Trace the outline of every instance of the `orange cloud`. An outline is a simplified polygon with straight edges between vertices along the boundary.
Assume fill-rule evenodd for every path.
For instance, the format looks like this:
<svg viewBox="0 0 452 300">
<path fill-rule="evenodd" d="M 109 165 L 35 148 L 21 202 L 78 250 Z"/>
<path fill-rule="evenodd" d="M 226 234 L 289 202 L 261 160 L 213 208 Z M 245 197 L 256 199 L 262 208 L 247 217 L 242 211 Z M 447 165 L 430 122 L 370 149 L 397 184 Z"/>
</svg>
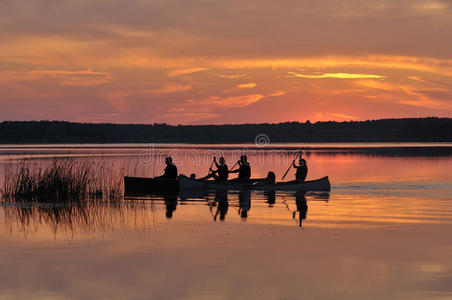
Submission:
<svg viewBox="0 0 452 300">
<path fill-rule="evenodd" d="M 440 101 L 427 98 L 420 98 L 422 99 L 410 100 L 400 100 L 399 103 L 408 105 L 413 106 L 426 108 L 447 109 L 452 109 L 452 105 L 449 105 Z"/>
<path fill-rule="evenodd" d="M 431 1 L 419 2 L 421 3 L 415 3 L 411 6 L 413 10 L 417 10 L 423 13 L 428 12 L 445 11 L 443 10 L 448 8 L 449 4 L 439 1 L 433 1 L 429 0 Z"/>
<path fill-rule="evenodd" d="M 276 91 L 274 92 L 269 94 L 268 96 L 275 97 L 282 96 L 287 94 L 287 92 L 283 91 Z"/>
<path fill-rule="evenodd" d="M 212 66 L 232 69 L 249 68 L 291 68 L 295 67 L 300 68 L 325 69 L 332 68 L 350 68 L 383 69 L 391 69 L 412 70 L 435 73 L 447 76 L 452 76 L 452 60 L 446 59 L 424 57 L 402 56 L 374 55 L 367 56 L 358 56 L 354 57 L 340 56 L 327 56 L 308 58 L 278 59 L 266 60 L 267 59 L 257 60 L 211 60 Z"/>
<path fill-rule="evenodd" d="M 386 77 L 387 76 L 368 74 L 363 74 L 341 73 L 333 73 L 313 74 L 311 75 L 307 74 L 302 74 L 294 72 L 287 72 L 288 76 L 286 77 L 304 78 L 319 79 L 328 78 L 349 79 L 355 79 L 368 78 L 381 79 Z"/>
<path fill-rule="evenodd" d="M 352 120 L 357 120 L 358 118 L 358 117 L 350 115 L 339 113 L 316 113 L 316 118 L 314 119 L 321 120 L 330 120 L 335 119 Z"/>
<path fill-rule="evenodd" d="M 90 29 L 96 29 L 102 31 L 106 33 L 111 34 L 118 36 L 122 38 L 140 38 L 138 39 L 146 38 L 150 38 L 154 36 L 154 34 L 149 30 L 141 30 L 128 26 L 115 24 L 111 24 L 105 23 L 107 24 L 101 24 L 95 25 L 90 28 L 84 28 L 85 30 Z"/>
<path fill-rule="evenodd" d="M 78 71 L 66 70 L 31 70 L 30 73 L 35 74 L 54 75 L 110 75 L 110 73 L 102 72 L 94 72 L 90 70 L 82 70 Z"/>
<path fill-rule="evenodd" d="M 330 93 L 335 95 L 348 94 L 356 94 L 361 93 L 365 91 L 365 89 L 350 88 L 348 89 L 339 89 L 331 90 Z"/>
<path fill-rule="evenodd" d="M 194 67 L 196 68 L 191 68 L 174 70 L 168 73 L 169 78 L 170 77 L 174 77 L 176 76 L 189 74 L 198 72 L 203 71 L 208 69 L 209 68 L 199 67 Z"/>
<path fill-rule="evenodd" d="M 355 116 L 339 113 L 327 113 L 327 115 L 343 119 L 357 120 L 358 118 Z"/>
<path fill-rule="evenodd" d="M 29 81 L 46 80 L 57 81 L 59 85 L 68 86 L 90 86 L 108 83 L 113 81 L 113 76 L 107 72 L 96 72 L 89 70 L 26 70 L 24 71 L 6 71 L 0 72 L 0 82 L 18 82 Z"/>
<path fill-rule="evenodd" d="M 212 106 L 215 106 L 229 108 L 236 108 L 248 106 L 252 104 L 256 103 L 261 100 L 264 96 L 260 94 L 249 94 L 251 95 L 246 95 L 230 97 L 220 98 L 222 97 L 212 96 L 208 98 L 194 103 L 197 105 L 202 105 L 207 107 Z M 214 109 L 214 107 L 209 108 Z"/>
<path fill-rule="evenodd" d="M 195 122 L 208 119 L 215 118 L 221 115 L 217 112 L 221 109 L 240 108 L 251 105 L 260 101 L 265 96 L 258 94 L 247 95 L 228 97 L 211 96 L 200 100 L 189 99 L 179 106 L 170 108 L 160 116 L 160 117 L 173 119 L 180 123 L 181 121 L 188 122 Z"/>
<path fill-rule="evenodd" d="M 417 76 L 407 76 L 407 78 L 415 81 L 421 82 L 425 82 L 427 81 Z"/>
<path fill-rule="evenodd" d="M 231 79 L 235 79 L 244 78 L 248 76 L 249 75 L 243 74 L 220 74 L 216 76 L 218 76 L 218 77 Z"/>
<path fill-rule="evenodd" d="M 163 94 L 167 94 L 185 91 L 189 90 L 193 87 L 191 85 L 173 84 L 168 84 L 159 89 L 149 90 L 147 90 L 148 92 L 153 93 Z"/>
<path fill-rule="evenodd" d="M 427 94 L 429 92 L 448 92 L 448 89 L 438 88 L 423 88 L 420 91 L 417 87 L 405 85 L 401 87 L 404 92 L 408 95 L 416 97 L 416 99 L 411 99 L 401 100 L 397 102 L 408 105 L 427 108 L 446 109 L 451 109 L 452 105 L 448 103 L 440 101 L 439 100 L 430 98 Z"/>
<path fill-rule="evenodd" d="M 245 88 L 254 88 L 256 85 L 256 83 L 242 83 L 244 84 L 240 84 L 235 87 L 242 89 Z"/>
<path fill-rule="evenodd" d="M 361 86 L 369 88 L 382 90 L 389 91 L 396 91 L 400 90 L 400 86 L 398 85 L 386 82 L 374 80 L 359 80 L 355 83 Z"/>
<path fill-rule="evenodd" d="M 153 89 L 146 89 L 126 90 L 122 90 L 110 91 L 102 97 L 108 100 L 118 101 L 126 99 L 133 96 L 140 95 L 164 94 L 168 94 L 186 91 L 192 89 L 192 86 L 188 85 L 176 84 L 169 84 L 162 87 L 163 88 Z"/>
</svg>

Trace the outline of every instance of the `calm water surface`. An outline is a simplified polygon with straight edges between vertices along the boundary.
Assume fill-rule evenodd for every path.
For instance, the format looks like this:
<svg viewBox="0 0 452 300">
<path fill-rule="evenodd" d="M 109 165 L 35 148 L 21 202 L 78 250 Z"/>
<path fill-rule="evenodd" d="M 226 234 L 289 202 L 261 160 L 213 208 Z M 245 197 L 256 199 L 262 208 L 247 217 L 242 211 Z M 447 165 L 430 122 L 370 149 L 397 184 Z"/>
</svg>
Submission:
<svg viewBox="0 0 452 300">
<path fill-rule="evenodd" d="M 70 206 L 43 204 L 0 204 L 0 299 L 452 299 L 452 144 L 367 144 L 309 145 L 306 155 L 309 167 L 308 180 L 328 175 L 332 184 L 331 193 L 257 192 L 196 192 L 123 199 L 113 203 Z M 101 160 L 116 168 L 126 168 L 129 175 L 152 176 L 162 173 L 164 157 L 169 154 L 174 157 L 181 173 L 205 176 L 213 155 L 224 155 L 230 167 L 245 151 L 253 165 L 253 177 L 263 177 L 272 169 L 280 179 L 290 162 L 298 145 L 273 145 L 261 148 L 250 145 L 62 145 L 27 146 L 7 145 L 0 147 L 0 181 L 4 176 L 4 166 L 28 157 L 40 164 L 47 164 L 51 159 L 71 157 L 76 160 Z"/>
</svg>

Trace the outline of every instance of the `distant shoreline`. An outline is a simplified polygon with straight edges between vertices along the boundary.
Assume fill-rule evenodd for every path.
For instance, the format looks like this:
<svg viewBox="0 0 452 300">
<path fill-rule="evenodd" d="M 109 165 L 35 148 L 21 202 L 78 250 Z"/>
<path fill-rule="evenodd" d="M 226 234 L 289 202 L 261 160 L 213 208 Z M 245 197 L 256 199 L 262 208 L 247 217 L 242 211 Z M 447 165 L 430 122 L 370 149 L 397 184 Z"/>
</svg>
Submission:
<svg viewBox="0 0 452 300">
<path fill-rule="evenodd" d="M 110 149 L 143 149 L 151 146 L 157 149 L 215 149 L 238 150 L 245 148 L 251 150 L 298 150 L 301 148 L 308 150 L 333 150 L 338 149 L 345 150 L 364 149 L 409 148 L 452 148 L 452 142 L 355 142 L 333 143 L 326 142 L 324 143 L 301 143 L 295 142 L 293 143 L 276 143 L 263 146 L 259 146 L 253 143 L 186 143 L 97 143 L 58 143 L 38 144 L 34 143 L 24 144 L 0 144 L 0 150 L 9 148 L 20 149 L 72 149 L 76 148 L 85 149 L 97 149 L 101 148 Z"/>
<path fill-rule="evenodd" d="M 289 122 L 272 124 L 266 123 L 258 124 L 216 125 L 183 125 L 153 124 L 147 125 L 139 124 L 77 123 L 61 121 L 5 121 L 0 123 L 0 144 L 34 145 L 39 144 L 141 144 L 146 143 L 163 144 L 255 144 L 261 146 L 275 144 L 298 143 L 403 143 L 443 143 L 452 142 L 452 118 L 431 118 L 386 119 L 366 121 L 334 122 Z"/>
<path fill-rule="evenodd" d="M 105 157 L 124 156 L 140 156 L 144 154 L 154 153 L 154 155 L 197 155 L 201 154 L 211 156 L 231 154 L 238 155 L 245 153 L 251 155 L 259 153 L 273 155 L 294 155 L 302 148 L 306 156 L 313 155 L 331 156 L 347 154 L 386 157 L 421 157 L 425 158 L 444 157 L 452 157 L 452 143 L 434 143 L 336 143 L 276 144 L 272 144 L 262 147 L 255 144 L 120 144 L 56 144 L 0 145 L 0 156 L 19 156 L 23 158 L 30 158 L 51 153 L 58 154 L 60 159 L 64 158 L 85 157 L 89 155 Z"/>
</svg>

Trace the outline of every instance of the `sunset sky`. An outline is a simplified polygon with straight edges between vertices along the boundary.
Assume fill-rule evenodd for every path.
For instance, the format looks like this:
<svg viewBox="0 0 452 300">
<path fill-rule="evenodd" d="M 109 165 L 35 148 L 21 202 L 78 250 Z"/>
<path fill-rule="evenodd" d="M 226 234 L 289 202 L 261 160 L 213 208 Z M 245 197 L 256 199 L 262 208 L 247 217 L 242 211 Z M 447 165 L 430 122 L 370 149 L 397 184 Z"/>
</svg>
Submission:
<svg viewBox="0 0 452 300">
<path fill-rule="evenodd" d="M 361 120 L 385 118 L 437 116 L 452 117 L 452 0 L 383 0 L 379 1 L 307 0 L 239 0 L 126 0 L 0 0 L 0 120 L 64 120 L 82 122 L 205 124 L 263 122 L 338 120 Z"/>
</svg>

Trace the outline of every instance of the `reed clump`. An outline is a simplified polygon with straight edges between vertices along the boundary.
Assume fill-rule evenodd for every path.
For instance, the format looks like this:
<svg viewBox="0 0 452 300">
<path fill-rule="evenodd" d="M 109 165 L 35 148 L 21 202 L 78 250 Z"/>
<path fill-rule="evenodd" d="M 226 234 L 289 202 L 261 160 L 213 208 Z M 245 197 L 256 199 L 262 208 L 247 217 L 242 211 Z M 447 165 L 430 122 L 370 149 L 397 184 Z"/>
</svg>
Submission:
<svg viewBox="0 0 452 300">
<path fill-rule="evenodd" d="M 123 172 L 123 168 L 116 168 L 112 165 L 104 161 L 88 160 L 78 161 L 71 159 L 55 159 L 44 164 L 29 160 L 23 160 L 17 163 L 7 165 L 5 168 L 5 175 L 2 193 L 4 201 L 15 201 L 24 199 L 59 201 L 67 202 L 74 201 L 99 200 L 113 200 L 122 196 Z"/>
</svg>

